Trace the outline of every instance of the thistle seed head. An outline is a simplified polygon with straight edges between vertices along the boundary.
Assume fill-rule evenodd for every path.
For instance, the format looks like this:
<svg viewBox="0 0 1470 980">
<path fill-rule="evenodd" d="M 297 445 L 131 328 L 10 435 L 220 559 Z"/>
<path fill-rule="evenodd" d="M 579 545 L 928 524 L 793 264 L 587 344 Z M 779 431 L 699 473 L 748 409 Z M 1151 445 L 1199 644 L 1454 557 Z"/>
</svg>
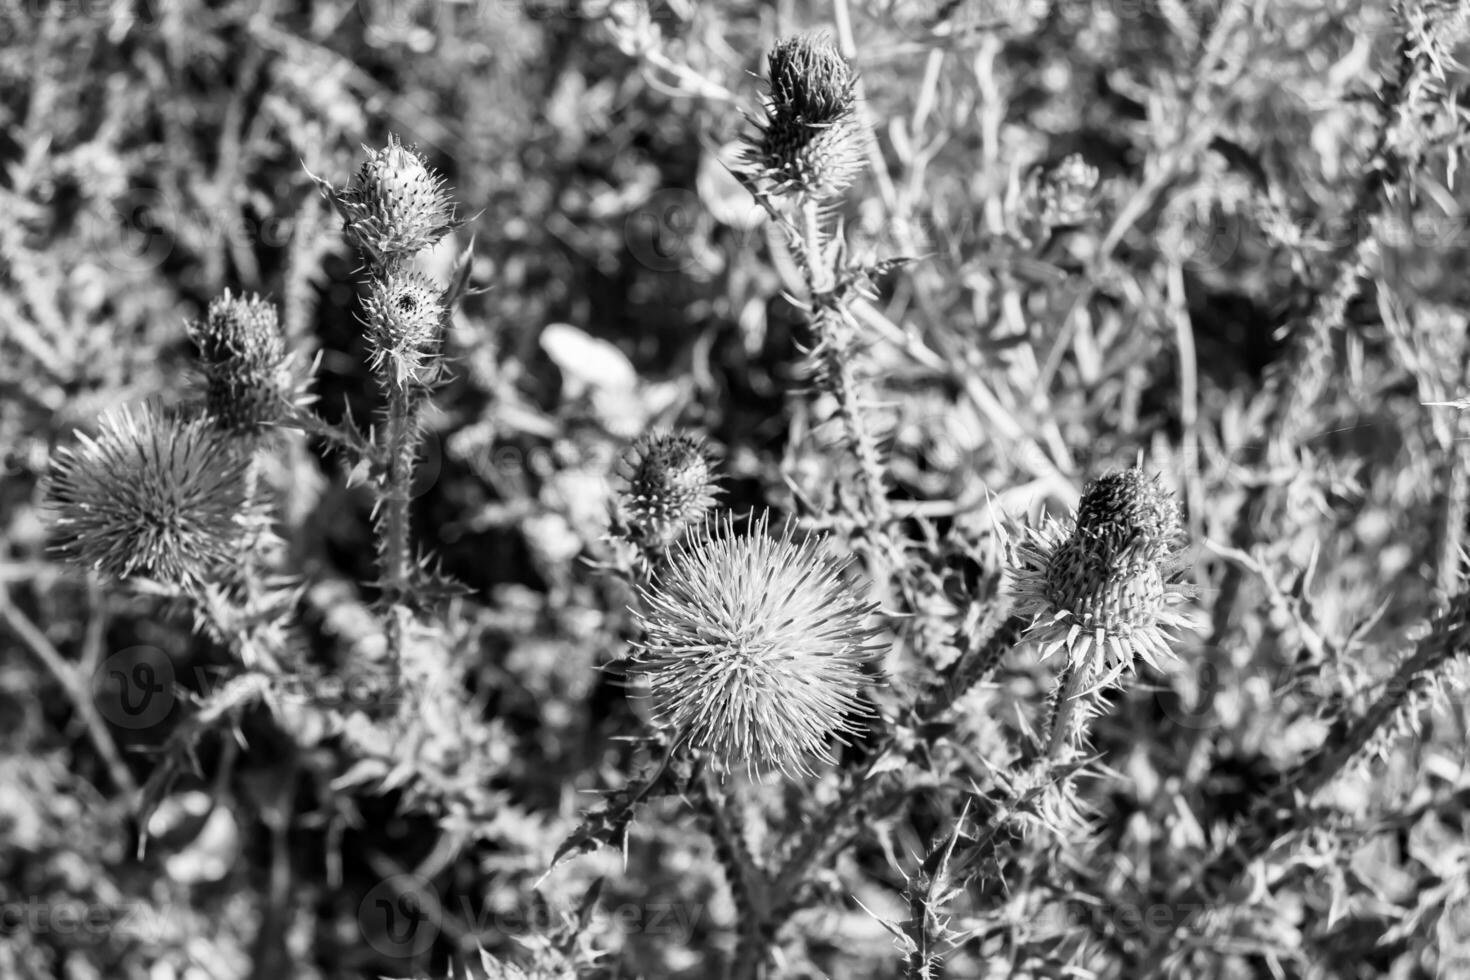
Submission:
<svg viewBox="0 0 1470 980">
<path fill-rule="evenodd" d="M 703 519 L 708 510 L 715 505 L 718 491 L 705 445 L 699 437 L 678 433 L 654 433 L 638 439 L 625 457 L 625 485 L 618 496 L 624 522 L 635 540 L 652 548 L 662 550 L 674 544 L 691 525 Z"/>
<path fill-rule="evenodd" d="M 455 226 L 454 206 L 441 178 L 430 171 L 417 149 L 403 147 L 395 135 L 381 151 L 364 147 L 367 158 L 348 188 L 337 196 L 337 203 L 345 218 L 347 234 L 363 253 L 389 264 L 433 246 Z"/>
<path fill-rule="evenodd" d="M 413 386 L 429 387 L 439 378 L 444 323 L 447 317 L 443 291 L 428 278 L 417 273 L 394 271 L 371 281 L 364 302 L 365 320 L 372 349 L 372 365 L 387 382 L 401 389 Z"/>
<path fill-rule="evenodd" d="M 746 536 L 737 537 L 728 515 L 722 532 L 679 545 L 653 583 L 640 589 L 644 610 L 635 614 L 643 634 L 633 661 L 649 678 L 654 715 L 693 749 L 707 753 L 712 766 L 727 772 L 740 765 L 752 772 L 773 766 L 786 772 L 809 771 L 812 757 L 830 758 L 829 738 L 853 733 L 856 720 L 866 712 L 860 693 L 865 680 L 862 665 L 875 655 L 874 630 L 866 621 L 877 605 L 860 599 L 842 579 L 844 566 L 831 558 L 817 540 L 795 538 L 789 525 L 778 538 L 767 534 L 767 517 L 753 523 Z"/>
<path fill-rule="evenodd" d="M 864 165 L 865 133 L 855 109 L 855 75 L 827 37 L 799 36 L 780 40 L 769 55 L 769 93 L 766 103 L 766 120 L 749 140 L 744 157 L 757 176 L 770 180 L 779 194 L 800 191 L 819 198 L 836 196 L 854 181 Z"/>
<path fill-rule="evenodd" d="M 1074 521 L 1068 526 L 1049 521 L 1038 528 L 1027 528 L 1027 538 L 1017 546 L 1011 581 L 1019 613 L 1033 619 L 1028 635 L 1041 645 L 1044 657 L 1062 649 L 1080 667 L 1097 647 L 1114 668 L 1128 667 L 1136 656 L 1157 667 L 1157 658 L 1168 656 L 1172 630 L 1189 627 L 1192 621 L 1175 607 L 1189 599 L 1187 589 L 1175 581 L 1182 530 L 1179 507 L 1157 478 L 1133 469 L 1106 475 L 1087 484 Z"/>
<path fill-rule="evenodd" d="M 206 402 L 209 415 L 227 432 L 256 433 L 283 417 L 294 400 L 289 354 L 274 306 L 254 294 L 235 297 L 228 291 L 210 303 L 205 320 L 189 325 L 189 334 L 199 351 L 206 384 Z"/>
<path fill-rule="evenodd" d="M 66 560 L 120 579 L 140 573 L 164 582 L 187 587 L 204 583 L 212 572 L 234 561 L 247 523 L 247 455 L 236 451 L 228 438 L 203 417 L 184 422 L 150 404 L 135 412 L 125 408 L 103 414 L 96 435 L 80 434 L 76 445 L 57 450 L 44 488 L 57 553 Z"/>
</svg>

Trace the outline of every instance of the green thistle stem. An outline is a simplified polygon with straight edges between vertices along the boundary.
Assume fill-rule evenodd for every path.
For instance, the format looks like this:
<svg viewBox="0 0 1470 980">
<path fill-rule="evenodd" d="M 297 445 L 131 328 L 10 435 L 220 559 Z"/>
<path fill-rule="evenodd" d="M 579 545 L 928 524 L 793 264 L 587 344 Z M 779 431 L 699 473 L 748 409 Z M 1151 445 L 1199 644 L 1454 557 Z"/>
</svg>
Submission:
<svg viewBox="0 0 1470 980">
<path fill-rule="evenodd" d="M 821 225 L 821 201 L 813 195 L 804 195 L 801 202 L 802 234 L 802 247 L 806 260 L 811 296 L 814 306 L 818 299 L 833 290 L 834 273 L 826 259 L 825 237 Z"/>
<path fill-rule="evenodd" d="M 414 396 L 404 387 L 385 377 L 384 381 L 389 397 L 386 444 L 388 471 L 380 498 L 383 514 L 380 525 L 381 574 L 383 593 L 394 612 L 389 621 L 389 639 L 392 655 L 397 657 L 401 654 L 403 637 L 403 617 L 396 613 L 409 590 L 411 557 L 409 540 L 411 488 L 417 445 L 416 409 Z"/>
<path fill-rule="evenodd" d="M 1059 695 L 1054 707 L 1049 731 L 1046 758 L 1051 761 L 1060 761 L 1069 745 L 1073 743 L 1086 717 L 1085 713 L 1078 714 L 1088 697 L 1087 688 L 1095 672 L 1095 662 L 1101 647 L 1097 647 L 1081 663 L 1069 663 L 1064 669 L 1058 683 Z"/>
</svg>

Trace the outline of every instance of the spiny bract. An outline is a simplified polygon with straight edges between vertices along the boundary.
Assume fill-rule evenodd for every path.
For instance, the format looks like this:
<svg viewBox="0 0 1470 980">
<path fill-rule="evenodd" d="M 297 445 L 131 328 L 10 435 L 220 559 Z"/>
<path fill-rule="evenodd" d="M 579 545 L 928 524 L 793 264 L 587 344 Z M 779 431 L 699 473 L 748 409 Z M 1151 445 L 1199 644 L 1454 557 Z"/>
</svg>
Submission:
<svg viewBox="0 0 1470 980">
<path fill-rule="evenodd" d="M 877 605 L 860 599 L 843 580 L 844 565 L 832 559 L 818 540 L 795 538 L 789 524 L 778 538 L 767 533 L 768 517 L 751 523 L 745 536 L 737 536 L 727 514 L 722 531 L 680 544 L 653 584 L 640 589 L 645 610 L 635 614 L 643 633 L 634 662 L 649 678 L 655 716 L 693 749 L 706 752 L 712 765 L 724 772 L 741 765 L 753 772 L 771 766 L 787 771 L 809 771 L 811 757 L 830 758 L 828 739 L 853 733 L 856 719 L 866 712 L 859 692 L 865 682 L 863 664 L 874 656 L 874 630 L 866 621 Z"/>
</svg>

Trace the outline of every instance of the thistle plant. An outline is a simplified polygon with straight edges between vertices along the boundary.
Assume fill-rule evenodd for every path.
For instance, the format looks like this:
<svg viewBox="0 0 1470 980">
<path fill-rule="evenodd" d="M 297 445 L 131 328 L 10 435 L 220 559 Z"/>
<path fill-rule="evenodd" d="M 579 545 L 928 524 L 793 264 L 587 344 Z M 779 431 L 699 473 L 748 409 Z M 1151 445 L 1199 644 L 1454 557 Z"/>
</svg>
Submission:
<svg viewBox="0 0 1470 980">
<path fill-rule="evenodd" d="M 396 655 L 406 648 L 408 604 L 415 597 L 415 579 L 420 563 L 410 544 L 411 481 L 421 439 L 420 414 L 430 388 L 439 380 L 442 369 L 442 346 L 448 311 L 456 296 L 408 267 L 415 255 L 434 246 L 459 223 L 442 178 L 431 172 L 421 154 L 393 137 L 381 151 L 364 148 L 368 157 L 350 183 L 342 190 L 317 177 L 318 186 L 342 217 L 346 235 L 362 255 L 367 276 L 367 292 L 362 305 L 374 372 L 387 404 L 382 440 L 373 450 L 383 465 L 375 482 L 380 587 L 389 616 L 390 643 Z"/>
<path fill-rule="evenodd" d="M 733 522 L 727 515 L 723 527 L 676 548 L 651 584 L 640 590 L 643 607 L 634 617 L 643 633 L 635 652 L 634 667 L 649 676 L 654 713 L 675 739 L 701 755 L 717 770 L 778 768 L 784 772 L 810 772 L 812 758 L 831 758 L 829 741 L 854 733 L 865 708 L 860 692 L 866 682 L 863 665 L 874 657 L 876 629 L 866 622 L 877 606 L 859 599 L 843 580 L 843 568 L 812 538 L 797 539 L 789 524 L 778 537 L 768 534 L 768 516 L 749 524 L 747 535 L 735 536 Z"/>
<path fill-rule="evenodd" d="M 55 537 L 55 551 L 64 559 L 119 579 L 142 575 L 185 590 L 199 589 L 234 560 L 245 528 L 248 458 L 204 417 L 184 420 L 149 403 L 138 409 L 124 407 L 102 414 L 96 434 L 80 434 L 76 444 L 56 450 L 45 491 Z"/>
<path fill-rule="evenodd" d="M 1158 480 L 1135 468 L 1106 475 L 1088 483 L 1070 526 L 1049 519 L 1026 531 L 1026 538 L 1017 545 L 1011 590 L 1015 598 L 1015 613 L 1032 621 L 1023 638 L 1038 644 L 1043 660 L 1063 654 L 1063 676 L 1047 748 L 1048 756 L 1057 757 L 1068 742 L 1080 742 L 1088 711 L 1100 694 L 1139 660 L 1158 669 L 1160 660 L 1169 657 L 1174 631 L 1191 626 L 1191 619 L 1179 607 L 1189 599 L 1188 589 L 1177 582 L 1182 531 L 1179 507 Z"/>
<path fill-rule="evenodd" d="M 836 417 L 859 477 L 851 523 L 864 536 L 874 568 L 892 570 L 903 564 L 892 530 L 893 516 L 887 497 L 886 467 L 869 419 L 865 385 L 857 366 L 864 340 L 850 307 L 854 298 L 871 293 L 873 279 L 893 263 L 867 268 L 849 267 L 839 260 L 843 244 L 830 216 L 839 195 L 855 181 L 864 169 L 870 136 L 857 108 L 857 75 L 830 39 L 819 34 L 780 39 L 770 52 L 764 119 L 756 121 L 745 139 L 743 180 L 756 198 L 781 224 L 805 265 L 808 294 L 803 304 L 814 336 L 802 366 L 814 390 L 831 394 L 836 404 Z"/>
</svg>

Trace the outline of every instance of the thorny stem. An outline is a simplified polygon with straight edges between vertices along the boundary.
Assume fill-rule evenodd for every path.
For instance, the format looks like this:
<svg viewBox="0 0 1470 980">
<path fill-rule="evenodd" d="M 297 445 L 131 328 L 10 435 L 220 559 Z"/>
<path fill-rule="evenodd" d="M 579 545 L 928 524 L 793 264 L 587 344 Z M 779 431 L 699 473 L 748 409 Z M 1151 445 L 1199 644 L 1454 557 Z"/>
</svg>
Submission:
<svg viewBox="0 0 1470 980">
<path fill-rule="evenodd" d="M 800 207 L 802 223 L 802 245 L 807 267 L 811 300 L 814 306 L 827 294 L 832 291 L 834 283 L 834 273 L 826 257 L 827 251 L 821 224 L 821 201 L 813 195 L 803 195 Z"/>
<path fill-rule="evenodd" d="M 1060 761 L 1071 741 L 1074 727 L 1079 719 L 1078 713 L 1083 701 L 1088 695 L 1087 686 L 1093 675 L 1093 659 L 1096 654 L 1090 651 L 1087 657 L 1080 663 L 1069 663 L 1064 669 L 1058 682 L 1059 692 L 1052 717 L 1046 753 L 1048 761 Z"/>
<path fill-rule="evenodd" d="M 410 571 L 409 510 L 417 432 L 413 394 L 394 380 L 385 378 L 389 398 L 387 428 L 388 472 L 380 500 L 383 511 L 380 532 L 382 590 L 390 609 L 388 634 L 391 656 L 401 657 L 405 626 L 402 603 L 409 590 Z"/>
<path fill-rule="evenodd" d="M 1170 952 L 1175 933 L 1193 928 L 1201 911 L 1212 907 L 1211 900 L 1218 888 L 1233 881 L 1280 838 L 1296 829 L 1312 813 L 1307 807 L 1293 804 L 1298 799 L 1308 799 L 1327 784 L 1382 733 L 1393 719 L 1418 706 L 1448 662 L 1470 650 L 1470 593 L 1461 593 L 1436 620 L 1413 654 L 1399 668 L 1371 707 L 1357 717 L 1338 716 L 1319 749 L 1283 776 L 1266 795 L 1258 812 L 1265 816 L 1246 839 L 1219 854 L 1200 871 L 1178 897 L 1169 899 L 1170 907 L 1190 912 L 1170 919 L 1170 927 L 1153 937 L 1151 942 L 1133 962 L 1140 967 L 1128 975 L 1144 977 L 1158 974 Z"/>
<path fill-rule="evenodd" d="M 842 843 L 842 835 L 835 832 L 845 818 L 866 804 L 880 782 L 880 765 L 887 771 L 891 753 L 898 750 L 899 730 L 895 728 L 890 730 L 872 755 L 866 768 L 827 811 L 809 825 L 790 851 L 773 880 L 773 894 L 785 901 L 787 905 L 774 911 L 769 928 L 772 935 L 790 913 L 794 899 L 810 868 Z M 1019 617 L 1008 616 L 998 629 L 983 621 L 971 636 L 965 649 L 918 707 L 917 720 L 920 725 L 939 720 L 971 689 L 986 678 L 998 665 L 1006 652 L 1015 646 L 1027 623 Z"/>
</svg>

